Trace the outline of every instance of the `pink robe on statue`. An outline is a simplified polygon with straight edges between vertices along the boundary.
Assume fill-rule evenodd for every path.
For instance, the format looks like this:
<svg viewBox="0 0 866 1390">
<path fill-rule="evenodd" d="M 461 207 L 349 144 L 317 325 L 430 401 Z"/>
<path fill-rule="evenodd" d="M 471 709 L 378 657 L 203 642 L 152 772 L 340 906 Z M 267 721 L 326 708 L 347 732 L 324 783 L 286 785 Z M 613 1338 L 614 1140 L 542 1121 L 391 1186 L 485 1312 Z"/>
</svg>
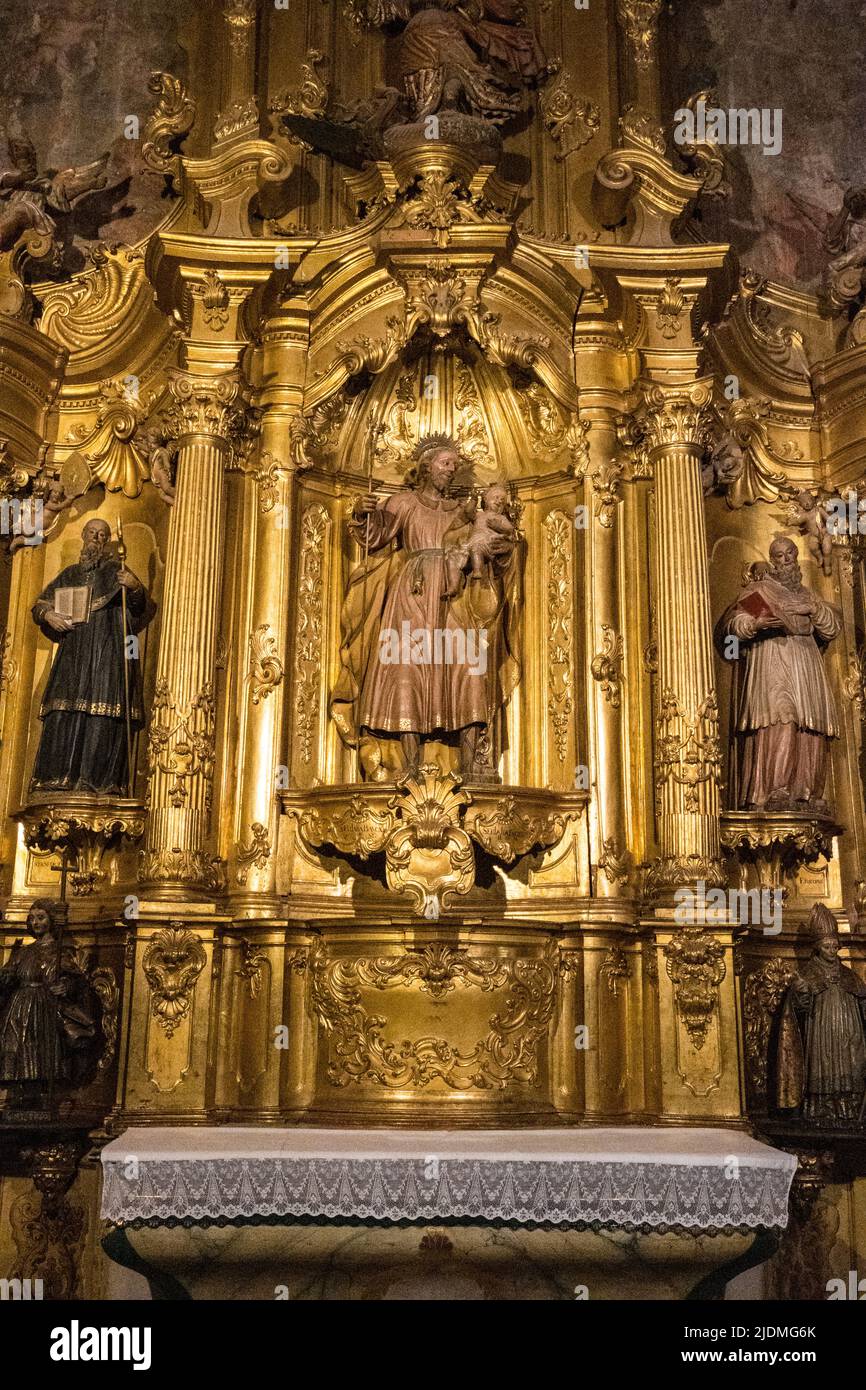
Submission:
<svg viewBox="0 0 866 1390">
<path fill-rule="evenodd" d="M 450 650 L 480 656 L 487 635 L 476 630 L 469 634 L 457 620 L 443 594 L 448 582 L 445 570 L 445 536 L 466 522 L 462 503 L 442 497 L 432 502 L 409 490 L 396 493 L 370 519 L 370 553 L 398 538 L 407 557 L 389 586 L 379 622 L 379 638 L 371 648 L 361 691 L 358 725 L 373 732 L 432 734 L 436 732 L 453 732 L 488 720 L 488 696 L 485 661 L 405 661 L 407 623 L 409 633 L 426 633 L 432 645 L 436 631 L 461 634 Z M 395 662 L 383 659 L 389 652 L 389 634 L 393 634 L 402 658 Z M 410 650 L 421 650 L 416 642 L 410 642 Z M 449 644 L 442 640 L 442 649 L 447 655 Z"/>
<path fill-rule="evenodd" d="M 741 757 L 738 779 L 737 806 L 742 809 L 805 806 L 819 802 L 823 795 L 828 759 L 828 741 L 840 733 L 833 696 L 828 683 L 817 638 L 828 641 L 841 631 L 841 614 L 804 586 L 791 590 L 769 575 L 747 587 L 721 620 L 723 631 L 748 644 L 740 658 L 740 682 L 735 714 Z M 765 614 L 785 615 L 794 632 L 760 631 L 756 619 Z"/>
</svg>

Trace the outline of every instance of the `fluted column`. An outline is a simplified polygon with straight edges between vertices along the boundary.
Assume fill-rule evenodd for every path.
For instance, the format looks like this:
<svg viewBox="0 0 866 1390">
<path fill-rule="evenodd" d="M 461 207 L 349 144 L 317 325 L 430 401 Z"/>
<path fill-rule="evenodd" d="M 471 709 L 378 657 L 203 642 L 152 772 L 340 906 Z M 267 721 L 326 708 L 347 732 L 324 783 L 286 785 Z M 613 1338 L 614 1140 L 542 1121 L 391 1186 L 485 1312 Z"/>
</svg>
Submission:
<svg viewBox="0 0 866 1390">
<path fill-rule="evenodd" d="M 224 517 L 224 469 L 242 420 L 240 379 L 234 372 L 211 377 L 175 372 L 171 384 L 173 400 L 167 423 L 178 444 L 176 498 L 170 523 L 157 680 L 148 741 L 148 823 L 140 871 L 140 880 L 159 896 L 180 897 L 218 889 L 221 876 L 208 849 L 214 763 L 214 685 L 216 629 L 222 572 Z"/>
<path fill-rule="evenodd" d="M 658 658 L 658 675 L 655 744 L 656 813 L 660 856 L 650 871 L 650 883 L 657 891 L 699 879 L 722 884 L 719 832 L 719 797 L 721 760 L 712 648 L 711 614 L 701 475 L 701 465 L 711 384 L 705 380 L 678 387 L 646 386 L 641 422 L 654 478 L 655 510 L 653 561 Z"/>
</svg>

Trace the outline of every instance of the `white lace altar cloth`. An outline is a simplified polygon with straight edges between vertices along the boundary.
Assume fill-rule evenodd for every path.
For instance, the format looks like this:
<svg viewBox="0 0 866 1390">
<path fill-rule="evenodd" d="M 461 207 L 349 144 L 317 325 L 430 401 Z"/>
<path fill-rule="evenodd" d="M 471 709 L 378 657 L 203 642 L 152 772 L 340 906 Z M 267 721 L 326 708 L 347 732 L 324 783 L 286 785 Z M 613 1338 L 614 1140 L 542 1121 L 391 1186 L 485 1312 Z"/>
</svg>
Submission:
<svg viewBox="0 0 866 1390">
<path fill-rule="evenodd" d="M 684 1230 L 697 1232 L 784 1227 L 796 1158 L 737 1131 L 698 1128 L 608 1128 L 484 1131 L 144 1127 L 130 1129 L 103 1149 L 102 1215 L 113 1222 L 285 1218 L 435 1221 L 451 1218 L 504 1222 Z"/>
</svg>

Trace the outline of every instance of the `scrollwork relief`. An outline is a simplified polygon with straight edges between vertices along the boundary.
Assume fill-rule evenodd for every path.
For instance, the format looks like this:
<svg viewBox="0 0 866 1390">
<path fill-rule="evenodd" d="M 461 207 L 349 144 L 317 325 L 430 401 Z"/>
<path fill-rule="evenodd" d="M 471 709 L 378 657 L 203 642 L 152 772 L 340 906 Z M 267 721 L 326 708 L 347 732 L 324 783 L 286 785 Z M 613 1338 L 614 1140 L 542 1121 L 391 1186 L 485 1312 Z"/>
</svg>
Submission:
<svg viewBox="0 0 866 1390">
<path fill-rule="evenodd" d="M 190 1012 L 195 985 L 206 964 L 207 957 L 199 936 L 178 924 L 173 924 L 154 934 L 143 954 L 142 968 L 151 992 L 151 1011 L 153 1017 L 169 1040 Z"/>
<path fill-rule="evenodd" d="M 483 958 L 435 942 L 419 952 L 374 958 L 330 957 L 321 944 L 312 957 L 312 1001 L 321 1025 L 331 1039 L 327 1078 L 335 1088 L 363 1082 L 388 1089 L 427 1086 L 438 1081 L 453 1090 L 490 1090 L 534 1083 L 538 1076 L 540 1043 L 545 1036 L 556 998 L 557 973 L 547 956 L 522 959 Z M 435 999 L 442 999 L 456 988 L 505 991 L 505 1001 L 490 1018 L 489 1031 L 472 1049 L 462 1050 L 443 1037 L 426 1037 L 397 1044 L 386 1040 L 384 1018 L 368 1013 L 361 990 L 407 989 L 416 984 Z"/>
</svg>

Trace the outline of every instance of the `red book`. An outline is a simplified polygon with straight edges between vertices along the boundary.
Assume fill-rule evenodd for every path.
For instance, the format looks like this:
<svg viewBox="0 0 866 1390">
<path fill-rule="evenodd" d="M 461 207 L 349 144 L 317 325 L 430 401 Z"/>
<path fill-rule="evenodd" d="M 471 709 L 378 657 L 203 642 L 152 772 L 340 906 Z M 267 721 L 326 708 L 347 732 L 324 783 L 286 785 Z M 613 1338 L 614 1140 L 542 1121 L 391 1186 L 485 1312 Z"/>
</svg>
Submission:
<svg viewBox="0 0 866 1390">
<path fill-rule="evenodd" d="M 754 618 L 760 618 L 766 616 L 777 616 L 758 591 L 754 591 L 740 599 L 738 606 Z"/>
</svg>

